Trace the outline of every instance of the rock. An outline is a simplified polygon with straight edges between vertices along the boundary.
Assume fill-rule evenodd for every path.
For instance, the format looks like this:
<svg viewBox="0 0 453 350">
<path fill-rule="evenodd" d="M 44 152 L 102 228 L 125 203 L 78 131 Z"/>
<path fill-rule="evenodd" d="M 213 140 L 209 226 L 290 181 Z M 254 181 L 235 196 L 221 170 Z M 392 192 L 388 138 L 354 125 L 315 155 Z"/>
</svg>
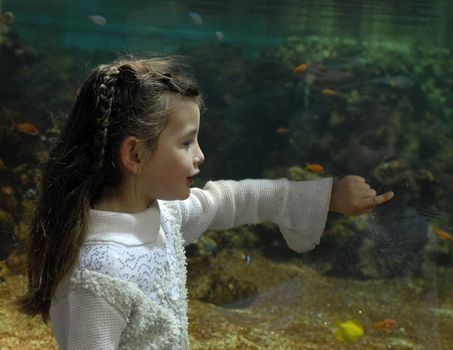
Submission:
<svg viewBox="0 0 453 350">
<path fill-rule="evenodd" d="M 257 286 L 250 282 L 246 281 L 241 281 L 231 275 L 215 262 L 211 266 L 211 267 L 208 273 L 197 277 L 196 283 L 192 284 L 189 280 L 189 287 L 190 299 L 195 299 L 214 304 L 218 306 L 225 306 L 243 300 L 247 300 L 257 294 L 258 290 Z"/>
<path fill-rule="evenodd" d="M 419 276 L 422 272 L 422 268 L 426 256 L 425 247 L 428 242 L 428 224 L 424 218 L 418 214 L 416 209 L 406 205 L 403 201 L 397 197 L 388 203 L 375 209 L 363 231 L 365 237 L 359 250 L 359 265 L 364 276 L 371 278 L 382 277 L 389 278 L 398 277 Z"/>
</svg>

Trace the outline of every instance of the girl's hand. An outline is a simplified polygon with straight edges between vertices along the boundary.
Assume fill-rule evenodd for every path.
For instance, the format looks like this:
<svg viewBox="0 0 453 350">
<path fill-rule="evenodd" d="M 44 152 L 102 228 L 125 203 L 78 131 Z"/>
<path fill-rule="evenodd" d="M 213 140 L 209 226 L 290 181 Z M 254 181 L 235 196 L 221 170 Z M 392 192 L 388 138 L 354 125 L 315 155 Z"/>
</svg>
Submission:
<svg viewBox="0 0 453 350">
<path fill-rule="evenodd" d="M 362 177 L 353 175 L 348 175 L 333 184 L 329 209 L 329 210 L 340 213 L 350 215 L 359 215 L 371 211 L 375 207 L 384 203 L 392 199 L 394 195 L 394 192 L 389 192 L 379 195 L 377 195 L 376 191 L 369 186 Z"/>
</svg>

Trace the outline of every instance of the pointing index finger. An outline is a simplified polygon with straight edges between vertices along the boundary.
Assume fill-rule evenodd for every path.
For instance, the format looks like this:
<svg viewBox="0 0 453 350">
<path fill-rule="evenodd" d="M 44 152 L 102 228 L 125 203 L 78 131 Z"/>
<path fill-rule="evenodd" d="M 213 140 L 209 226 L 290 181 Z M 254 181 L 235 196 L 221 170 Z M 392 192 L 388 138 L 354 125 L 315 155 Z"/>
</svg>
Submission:
<svg viewBox="0 0 453 350">
<path fill-rule="evenodd" d="M 390 191 L 383 194 L 377 196 L 372 199 L 374 206 L 377 206 L 382 204 L 390 200 L 394 197 L 394 193 L 391 191 Z"/>
</svg>

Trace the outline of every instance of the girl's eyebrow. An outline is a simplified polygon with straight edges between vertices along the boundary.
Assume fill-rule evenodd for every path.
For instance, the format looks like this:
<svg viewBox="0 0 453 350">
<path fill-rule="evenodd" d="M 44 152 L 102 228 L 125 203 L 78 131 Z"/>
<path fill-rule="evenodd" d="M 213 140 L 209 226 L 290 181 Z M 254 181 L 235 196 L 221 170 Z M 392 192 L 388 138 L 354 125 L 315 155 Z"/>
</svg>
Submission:
<svg viewBox="0 0 453 350">
<path fill-rule="evenodd" d="M 198 129 L 196 128 L 188 130 L 186 133 L 184 133 L 183 137 L 195 136 L 198 132 Z"/>
</svg>

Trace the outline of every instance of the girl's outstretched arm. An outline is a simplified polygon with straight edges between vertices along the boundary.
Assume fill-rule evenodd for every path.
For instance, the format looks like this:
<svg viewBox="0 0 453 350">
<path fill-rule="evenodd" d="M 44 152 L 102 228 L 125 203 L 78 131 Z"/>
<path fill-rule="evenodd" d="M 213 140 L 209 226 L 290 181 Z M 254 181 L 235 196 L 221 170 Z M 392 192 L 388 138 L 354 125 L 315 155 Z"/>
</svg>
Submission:
<svg viewBox="0 0 453 350">
<path fill-rule="evenodd" d="M 325 225 L 328 212 L 332 187 L 332 178 L 306 181 L 290 181 L 286 179 L 271 180 L 209 181 L 203 189 L 196 188 L 192 189 L 190 197 L 186 200 L 177 202 L 181 216 L 181 229 L 186 245 L 197 239 L 206 229 L 225 229 L 244 224 L 255 224 L 265 221 L 272 221 L 278 225 L 289 247 L 298 252 L 308 251 L 318 244 Z"/>
<path fill-rule="evenodd" d="M 324 229 L 327 216 L 329 210 L 349 215 L 359 215 L 369 211 L 393 198 L 393 192 L 389 192 L 379 195 L 359 176 L 350 175 L 343 178 L 333 184 L 332 178 L 306 181 L 290 181 L 286 179 L 272 180 L 212 181 L 207 183 L 204 189 L 194 188 L 187 200 L 178 202 L 179 209 L 181 214 L 181 229 L 186 245 L 197 239 L 207 229 L 225 229 L 244 224 L 254 224 L 266 221 L 272 221 L 278 225 L 289 247 L 298 252 L 308 251 L 316 246 Z"/>
</svg>

